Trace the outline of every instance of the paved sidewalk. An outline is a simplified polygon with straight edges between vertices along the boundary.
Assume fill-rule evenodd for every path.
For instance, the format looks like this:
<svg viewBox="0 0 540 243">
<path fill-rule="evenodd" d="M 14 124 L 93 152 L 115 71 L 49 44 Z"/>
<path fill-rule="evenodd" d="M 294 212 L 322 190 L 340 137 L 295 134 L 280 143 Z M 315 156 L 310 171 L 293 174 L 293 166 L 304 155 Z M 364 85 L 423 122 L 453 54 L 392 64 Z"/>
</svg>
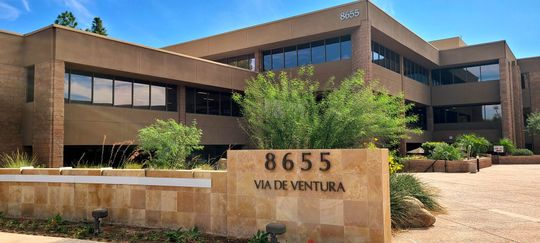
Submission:
<svg viewBox="0 0 540 243">
<path fill-rule="evenodd" d="M 437 220 L 434 226 L 426 229 L 404 231 L 397 233 L 394 237 L 394 242 L 540 242 L 540 165 L 495 165 L 489 168 L 483 169 L 478 174 L 460 173 L 421 173 L 415 174 L 429 184 L 440 189 L 441 201 L 448 211 L 446 214 L 437 215 Z"/>
<path fill-rule="evenodd" d="M 18 234 L 12 233 L 0 232 L 0 242 L 3 243 L 93 243 L 97 241 L 82 240 L 65 238 L 53 237 L 33 235 Z"/>
</svg>

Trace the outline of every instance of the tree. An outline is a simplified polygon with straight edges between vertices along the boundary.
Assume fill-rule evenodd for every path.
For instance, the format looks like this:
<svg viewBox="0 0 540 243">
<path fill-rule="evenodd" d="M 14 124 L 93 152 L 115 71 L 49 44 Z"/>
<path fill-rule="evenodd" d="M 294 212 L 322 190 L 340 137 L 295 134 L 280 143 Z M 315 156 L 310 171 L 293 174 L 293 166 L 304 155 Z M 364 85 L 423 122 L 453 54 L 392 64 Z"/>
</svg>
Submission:
<svg viewBox="0 0 540 243">
<path fill-rule="evenodd" d="M 486 138 L 479 136 L 475 134 L 463 134 L 459 136 L 458 136 L 456 140 L 455 145 L 458 149 L 459 148 L 466 153 L 468 158 L 477 156 L 478 155 L 482 153 L 486 153 L 489 149 L 491 145 L 491 144 Z"/>
<path fill-rule="evenodd" d="M 138 134 L 140 146 L 141 149 L 148 152 L 153 155 L 146 163 L 151 168 L 182 169 L 186 169 L 186 159 L 193 151 L 202 149 L 203 147 L 199 145 L 202 134 L 202 131 L 196 127 L 196 121 L 190 126 L 188 126 L 178 123 L 175 120 L 171 119 L 165 121 L 157 119 L 155 123 L 139 130 Z"/>
<path fill-rule="evenodd" d="M 94 33 L 101 35 L 107 36 L 107 32 L 105 26 L 104 28 L 103 23 L 100 17 L 96 17 L 93 19 L 92 26 L 90 29 L 86 29 L 86 31 Z"/>
<path fill-rule="evenodd" d="M 406 126 L 415 121 L 417 117 L 404 115 L 412 107 L 405 103 L 402 95 L 394 96 L 390 95 L 375 82 L 365 83 L 363 79 L 363 72 L 358 72 L 343 80 L 340 85 L 322 94 L 318 92 L 318 83 L 311 80 L 313 73 L 313 66 L 299 68 L 298 74 L 291 78 L 289 74 L 282 72 L 277 76 L 272 72 L 263 73 L 247 81 L 245 95 L 234 94 L 233 99 L 240 104 L 242 112 L 246 122 L 245 129 L 258 147 L 264 149 L 319 148 L 352 148 L 365 146 L 366 142 L 378 141 L 379 145 L 386 146 L 395 145 L 401 138 L 406 138 L 409 133 L 420 133 L 419 129 L 411 129 Z M 318 101 L 318 95 L 323 97 Z M 334 86 L 332 79 L 329 83 Z"/>
<path fill-rule="evenodd" d="M 65 11 L 58 15 L 57 18 L 54 22 L 56 24 L 57 24 L 73 28 L 76 28 L 78 24 L 75 17 L 72 12 L 68 11 Z"/>
<path fill-rule="evenodd" d="M 527 119 L 527 131 L 532 134 L 539 134 L 540 132 L 540 112 L 533 112 L 535 113 L 531 113 Z"/>
</svg>

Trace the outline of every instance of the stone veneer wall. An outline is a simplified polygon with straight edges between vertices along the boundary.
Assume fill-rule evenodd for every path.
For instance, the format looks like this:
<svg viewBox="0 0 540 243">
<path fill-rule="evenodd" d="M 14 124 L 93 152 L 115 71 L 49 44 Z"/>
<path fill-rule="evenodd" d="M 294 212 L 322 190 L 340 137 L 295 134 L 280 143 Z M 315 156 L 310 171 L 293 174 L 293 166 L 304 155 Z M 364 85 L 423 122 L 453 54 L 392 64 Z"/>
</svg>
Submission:
<svg viewBox="0 0 540 243">
<path fill-rule="evenodd" d="M 60 183 L 30 183 L 0 182 L 0 210 L 10 217 L 48 218 L 58 213 L 64 218 L 71 221 L 92 220 L 91 210 L 100 207 L 109 208 L 109 215 L 103 222 L 110 223 L 149 227 L 163 227 L 172 228 L 196 226 L 204 232 L 220 235 L 227 235 L 226 207 L 227 173 L 223 171 L 171 171 L 149 170 L 113 170 L 87 169 L 26 169 L 21 171 L 17 169 L 0 169 L 0 174 L 51 175 L 134 176 L 139 177 L 210 178 L 212 182 L 212 188 L 201 188 L 150 186 L 113 185 Z"/>
<path fill-rule="evenodd" d="M 0 132 L 0 153 L 8 152 L 12 152 L 18 149 L 22 149 L 23 140 L 22 135 L 22 112 L 26 99 L 26 70 L 22 67 L 10 65 L 0 64 L 0 127 L 2 128 L 2 132 Z"/>
<path fill-rule="evenodd" d="M 4 174 L 75 176 L 118 176 L 180 178 L 211 178 L 211 188 L 89 184 L 0 182 L 0 210 L 10 217 L 47 218 L 59 213 L 64 218 L 72 221 L 91 220 L 91 210 L 102 207 L 109 208 L 109 217 L 105 218 L 106 223 L 151 227 L 179 228 L 196 226 L 204 232 L 232 237 L 248 238 L 258 230 L 264 230 L 267 223 L 278 221 L 287 225 L 286 242 L 307 242 L 310 238 L 316 242 L 391 242 L 391 236 L 389 190 L 388 153 L 386 149 L 353 149 L 349 150 L 275 150 L 276 169 L 272 171 L 265 170 L 265 150 L 233 150 L 228 152 L 228 171 L 109 170 L 89 169 L 0 169 L 0 175 Z M 254 182 L 259 179 L 298 181 L 315 181 L 343 183 L 344 191 L 306 191 L 294 190 L 289 184 L 289 190 L 257 190 Z M 288 172 L 281 167 L 282 155 L 291 152 L 289 158 L 297 165 Z M 302 156 L 303 152 L 311 152 L 312 170 L 303 171 Z M 323 164 L 319 152 L 330 152 L 326 158 L 332 164 L 328 171 L 318 170 Z"/>
<path fill-rule="evenodd" d="M 387 149 L 351 149 L 349 150 L 234 150 L 228 152 L 227 173 L 228 188 L 227 203 L 227 223 L 229 235 L 247 237 L 258 229 L 264 230 L 267 223 L 277 221 L 285 224 L 287 228 L 285 242 L 307 242 L 312 239 L 316 242 L 391 242 L 389 187 L 388 153 Z M 301 181 L 342 182 L 345 192 L 324 192 L 312 190 L 301 191 L 293 189 L 289 182 L 288 190 L 257 189 L 253 183 L 259 180 L 287 180 L 288 182 Z M 275 154 L 276 168 L 270 171 L 265 168 L 266 155 L 270 152 Z M 320 162 L 320 152 L 330 152 L 327 158 L 332 165 L 329 171 L 318 170 L 325 165 Z M 304 171 L 299 168 L 306 167 L 302 160 L 302 155 L 305 151 L 312 154 L 305 157 L 312 161 L 312 169 Z M 294 162 L 294 167 L 288 171 L 283 168 L 282 162 L 285 153 L 291 153 L 287 158 Z"/>
</svg>

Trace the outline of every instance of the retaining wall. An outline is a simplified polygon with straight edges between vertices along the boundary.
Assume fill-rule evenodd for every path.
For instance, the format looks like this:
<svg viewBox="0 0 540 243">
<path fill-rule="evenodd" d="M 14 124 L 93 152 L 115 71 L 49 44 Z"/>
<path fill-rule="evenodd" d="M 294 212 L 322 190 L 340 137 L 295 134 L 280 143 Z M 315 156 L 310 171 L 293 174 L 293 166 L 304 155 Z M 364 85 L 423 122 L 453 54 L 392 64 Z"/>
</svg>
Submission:
<svg viewBox="0 0 540 243">
<path fill-rule="evenodd" d="M 413 159 L 405 162 L 404 166 L 403 171 L 408 172 L 439 172 L 458 173 L 475 172 L 477 169 L 477 163 L 476 159 L 468 160 L 450 160 L 450 161 L 426 159 Z M 480 169 L 490 167 L 492 163 L 491 157 L 480 157 Z"/>
</svg>

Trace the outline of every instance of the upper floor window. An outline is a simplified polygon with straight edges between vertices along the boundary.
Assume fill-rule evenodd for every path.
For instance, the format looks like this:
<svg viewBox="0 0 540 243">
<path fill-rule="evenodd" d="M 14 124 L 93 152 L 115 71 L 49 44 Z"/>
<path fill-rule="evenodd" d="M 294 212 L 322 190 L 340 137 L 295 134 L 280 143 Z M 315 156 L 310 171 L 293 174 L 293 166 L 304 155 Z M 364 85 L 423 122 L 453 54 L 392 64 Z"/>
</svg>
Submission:
<svg viewBox="0 0 540 243">
<path fill-rule="evenodd" d="M 240 116 L 240 110 L 238 104 L 232 100 L 232 92 L 223 92 L 194 88 L 186 87 L 186 113 L 208 114 L 212 115 L 233 116 Z"/>
<path fill-rule="evenodd" d="M 230 57 L 218 60 L 216 61 L 218 62 L 234 66 L 241 68 L 246 69 L 253 71 L 255 71 L 255 59 L 254 54 L 247 54 L 249 55 L 244 55 L 240 56 Z"/>
<path fill-rule="evenodd" d="M 400 59 L 400 55 L 389 49 L 375 42 L 372 42 L 372 62 L 395 72 L 400 73 L 400 68 L 401 64 Z"/>
<path fill-rule="evenodd" d="M 488 105 L 480 105 L 458 106 L 449 106 L 433 107 L 434 123 L 462 123 L 473 122 L 500 121 L 502 116 L 501 113 L 501 108 L 500 104 L 490 104 Z"/>
<path fill-rule="evenodd" d="M 472 65 L 453 68 L 440 69 L 432 71 L 432 79 L 433 85 L 443 85 L 465 83 L 487 81 L 492 81 L 500 79 L 499 68 L 498 62 L 481 65 Z"/>
<path fill-rule="evenodd" d="M 126 78 L 117 77 L 69 70 L 65 74 L 65 82 L 64 97 L 66 102 L 81 103 L 86 103 L 98 105 L 105 105 L 123 107 L 169 111 L 177 111 L 177 96 L 176 86 L 151 82 L 139 81 Z"/>
<path fill-rule="evenodd" d="M 263 67 L 264 71 L 275 70 L 279 70 L 285 68 L 290 68 L 312 64 L 318 64 L 322 63 L 342 60 L 351 58 L 352 54 L 351 39 L 349 35 L 327 39 L 315 41 L 308 43 L 265 51 L 263 51 Z"/>
<path fill-rule="evenodd" d="M 404 75 L 412 79 L 420 82 L 425 84 L 429 84 L 429 73 L 428 69 L 424 68 L 424 67 L 409 60 L 405 58 L 403 59 L 404 63 Z"/>
</svg>

